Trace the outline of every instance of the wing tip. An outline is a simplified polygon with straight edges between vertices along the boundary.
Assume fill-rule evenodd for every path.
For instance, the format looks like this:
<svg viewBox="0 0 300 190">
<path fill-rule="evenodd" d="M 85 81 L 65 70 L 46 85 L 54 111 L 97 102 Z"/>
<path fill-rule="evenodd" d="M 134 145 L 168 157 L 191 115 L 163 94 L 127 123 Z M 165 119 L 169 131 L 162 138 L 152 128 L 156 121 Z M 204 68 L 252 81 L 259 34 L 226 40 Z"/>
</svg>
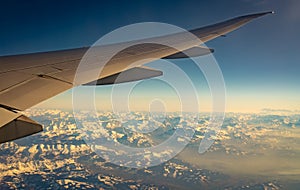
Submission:
<svg viewBox="0 0 300 190">
<path fill-rule="evenodd" d="M 252 15 L 256 15 L 258 17 L 263 16 L 269 14 L 275 14 L 275 11 L 265 11 L 267 12 L 262 12 L 254 14 Z"/>
<path fill-rule="evenodd" d="M 269 14 L 275 14 L 275 11 L 265 11 L 267 12 L 262 12 L 251 14 L 245 15 L 240 17 L 245 18 L 253 18 L 251 19 L 256 18 Z"/>
<path fill-rule="evenodd" d="M 269 11 L 261 12 L 263 14 L 274 14 L 276 12 L 272 10 L 273 11 Z"/>
</svg>

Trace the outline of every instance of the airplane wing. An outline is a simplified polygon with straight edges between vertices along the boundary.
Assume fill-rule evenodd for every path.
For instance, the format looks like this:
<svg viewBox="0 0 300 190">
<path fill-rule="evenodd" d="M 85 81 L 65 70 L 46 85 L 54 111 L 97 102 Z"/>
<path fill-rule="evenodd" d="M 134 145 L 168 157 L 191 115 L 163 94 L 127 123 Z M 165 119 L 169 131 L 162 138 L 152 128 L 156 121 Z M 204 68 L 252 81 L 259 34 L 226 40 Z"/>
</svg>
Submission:
<svg viewBox="0 0 300 190">
<path fill-rule="evenodd" d="M 0 57 L 0 143 L 6 142 L 30 135 L 42 131 L 42 126 L 34 121 L 23 115 L 20 112 L 73 87 L 73 82 L 77 68 L 81 59 L 89 48 L 80 48 L 76 49 L 29 54 L 6 56 Z M 162 75 L 163 72 L 141 66 L 146 63 L 147 58 L 166 59 L 175 59 L 188 57 L 185 55 L 198 56 L 209 54 L 214 50 L 203 47 L 190 41 L 185 43 L 181 51 L 168 47 L 156 44 L 147 43 L 146 39 L 145 42 L 131 47 L 120 52 L 112 58 L 111 63 L 98 77 L 86 82 L 87 85 L 92 84 L 101 85 L 135 81 Z M 220 23 L 189 31 L 203 42 L 206 42 L 220 36 L 222 36 L 238 28 L 256 18 L 274 12 L 266 12 L 262 13 L 248 15 L 237 17 Z M 176 43 L 176 39 L 180 38 L 180 34 L 174 34 L 172 35 L 160 37 L 162 39 Z M 146 60 L 135 67 L 131 68 L 127 68 L 128 63 L 140 60 Z M 104 52 L 115 47 L 112 45 L 101 47 Z"/>
</svg>

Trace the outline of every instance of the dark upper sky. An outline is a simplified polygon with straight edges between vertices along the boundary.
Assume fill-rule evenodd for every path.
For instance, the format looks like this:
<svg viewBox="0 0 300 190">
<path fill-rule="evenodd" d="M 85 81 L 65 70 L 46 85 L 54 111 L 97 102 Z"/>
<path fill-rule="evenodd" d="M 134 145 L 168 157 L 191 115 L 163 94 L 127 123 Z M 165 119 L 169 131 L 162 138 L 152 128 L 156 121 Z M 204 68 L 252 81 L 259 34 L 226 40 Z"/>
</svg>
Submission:
<svg viewBox="0 0 300 190">
<path fill-rule="evenodd" d="M 299 73 L 300 67 L 299 44 L 300 24 L 300 1 L 296 0 L 235 0 L 179 1 L 175 0 L 145 1 L 138 0 L 124 1 L 59 1 L 53 0 L 19 1 L 12 0 L 8 1 L 1 1 L 0 12 L 0 21 L 1 25 L 0 36 L 0 55 L 14 54 L 71 48 L 91 45 L 103 35 L 119 27 L 130 24 L 149 21 L 170 23 L 186 29 L 195 28 L 221 21 L 229 18 L 245 14 L 273 10 L 277 13 L 257 20 L 223 38 L 217 39 L 206 44 L 216 50 L 215 55 L 223 71 L 228 90 L 232 89 L 236 92 L 270 93 L 270 94 L 283 93 L 284 98 L 296 98 L 300 90 L 300 77 Z"/>
</svg>

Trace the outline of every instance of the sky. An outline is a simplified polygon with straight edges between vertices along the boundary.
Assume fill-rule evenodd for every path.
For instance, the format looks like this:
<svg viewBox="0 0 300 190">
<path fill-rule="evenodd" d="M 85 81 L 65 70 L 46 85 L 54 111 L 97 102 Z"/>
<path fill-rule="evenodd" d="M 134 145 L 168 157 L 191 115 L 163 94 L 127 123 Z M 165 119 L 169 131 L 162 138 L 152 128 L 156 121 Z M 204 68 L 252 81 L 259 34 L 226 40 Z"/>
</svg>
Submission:
<svg viewBox="0 0 300 190">
<path fill-rule="evenodd" d="M 207 46 L 215 49 L 214 55 L 223 73 L 227 92 L 226 111 L 248 112 L 257 111 L 264 108 L 279 109 L 300 109 L 300 77 L 299 73 L 300 67 L 299 45 L 300 23 L 300 1 L 296 0 L 235 0 L 181 1 L 177 0 L 167 1 L 142 1 L 138 0 L 126 1 L 57 1 L 53 0 L 35 1 L 1 1 L 0 12 L 1 29 L 0 34 L 0 55 L 8 55 L 76 48 L 91 45 L 102 36 L 120 27 L 141 22 L 161 22 L 175 25 L 187 29 L 193 29 L 245 14 L 267 11 L 275 11 L 275 15 L 269 15 L 256 20 L 224 37 L 206 43 Z M 41 107 L 57 108 L 70 106 L 71 90 L 39 105 Z M 192 74 L 192 79 L 200 96 L 202 102 L 210 102 L 208 96 L 203 87 L 203 77 Z M 101 100 L 109 99 L 110 87 L 100 87 L 97 93 Z M 182 65 L 192 73 L 193 69 L 188 60 L 180 60 L 177 64 Z M 141 93 L 135 101 L 143 96 L 149 93 Z"/>
</svg>

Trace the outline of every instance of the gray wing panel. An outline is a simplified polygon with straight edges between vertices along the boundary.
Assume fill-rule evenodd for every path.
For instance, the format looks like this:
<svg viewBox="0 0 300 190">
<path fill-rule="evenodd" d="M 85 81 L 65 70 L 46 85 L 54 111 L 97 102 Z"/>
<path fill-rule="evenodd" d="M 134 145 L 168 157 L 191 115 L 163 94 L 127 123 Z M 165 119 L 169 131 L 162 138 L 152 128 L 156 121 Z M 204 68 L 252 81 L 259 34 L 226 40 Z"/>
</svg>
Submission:
<svg viewBox="0 0 300 190">
<path fill-rule="evenodd" d="M 87 85 L 104 85 L 117 84 L 122 83 L 136 81 L 151 78 L 159 76 L 160 76 L 164 73 L 162 71 L 156 70 L 150 68 L 144 67 L 136 67 L 131 69 L 103 78 L 102 78 L 96 81 L 86 84 Z"/>
<path fill-rule="evenodd" d="M 226 21 L 211 25 L 201 28 L 189 31 L 191 32 L 195 35 L 200 38 L 202 42 L 206 42 L 215 38 L 220 37 L 218 36 L 223 36 L 228 33 L 239 28 L 244 25 L 256 18 L 269 14 L 273 14 L 274 12 L 272 11 L 267 12 L 259 13 L 255 14 L 251 14 L 234 18 Z"/>
<path fill-rule="evenodd" d="M 54 66 L 55 64 L 59 64 L 68 63 L 72 61 L 80 60 L 88 48 L 77 48 L 79 49 L 63 50 L 47 52 L 34 53 L 19 55 L 1 56 L 0 59 L 0 74 L 11 71 L 22 71 L 26 69 L 41 68 L 42 68 L 48 65 L 49 66 Z"/>
<path fill-rule="evenodd" d="M 13 86 L 1 92 L 0 93 L 0 104 L 18 110 L 24 110 L 56 95 L 68 89 L 72 88 L 72 84 L 50 78 L 44 77 L 39 77 L 37 76 L 33 78 L 20 83 Z"/>
<path fill-rule="evenodd" d="M 189 49 L 185 50 L 181 52 L 176 53 L 165 57 L 162 58 L 164 59 L 178 59 L 183 58 L 196 57 L 205 55 L 215 52 L 213 51 L 215 50 L 211 49 L 205 47 L 197 46 L 198 47 L 193 47 Z"/>
</svg>

